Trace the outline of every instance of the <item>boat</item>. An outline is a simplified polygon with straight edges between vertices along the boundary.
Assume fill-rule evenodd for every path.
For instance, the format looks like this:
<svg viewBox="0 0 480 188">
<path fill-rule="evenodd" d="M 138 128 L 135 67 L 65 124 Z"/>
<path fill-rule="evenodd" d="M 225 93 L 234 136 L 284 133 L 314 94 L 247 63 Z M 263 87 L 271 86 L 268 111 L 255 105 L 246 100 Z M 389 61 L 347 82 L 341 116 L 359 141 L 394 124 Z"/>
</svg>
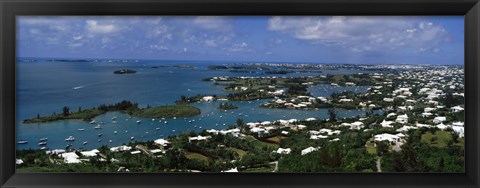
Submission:
<svg viewBox="0 0 480 188">
<path fill-rule="evenodd" d="M 86 142 L 83 142 L 83 146 L 84 145 L 88 144 L 88 141 L 84 141 Z"/>
<path fill-rule="evenodd" d="M 111 118 L 112 120 L 116 120 L 118 118 L 116 116 Z"/>
<path fill-rule="evenodd" d="M 167 120 L 166 122 L 165 120 L 164 124 L 168 124 Z"/>
<path fill-rule="evenodd" d="M 84 131 L 86 129 L 81 128 L 76 130 L 80 131 Z"/>
<path fill-rule="evenodd" d="M 38 140 L 42 142 L 43 141 L 47 141 L 49 139 L 47 138 L 41 138 Z"/>
<path fill-rule="evenodd" d="M 93 120 L 88 123 L 92 124 L 95 124 L 96 122 L 97 121 Z"/>
<path fill-rule="evenodd" d="M 40 148 L 41 150 L 45 150 L 49 149 L 48 146 L 45 146 Z"/>
<path fill-rule="evenodd" d="M 135 138 L 133 136 L 129 139 L 134 140 Z"/>
<path fill-rule="evenodd" d="M 39 146 L 46 145 L 47 145 L 47 142 L 42 142 L 38 143 Z"/>
<path fill-rule="evenodd" d="M 21 144 L 25 144 L 29 142 L 25 140 L 21 140 L 16 143 Z"/>
<path fill-rule="evenodd" d="M 157 131 L 161 129 L 160 128 L 156 128 Z"/>
<path fill-rule="evenodd" d="M 100 142 L 103 140 L 101 139 L 96 140 L 99 142 Z"/>
<path fill-rule="evenodd" d="M 100 124 L 99 124 L 95 127 L 93 128 L 95 129 L 102 129 Z"/>
<path fill-rule="evenodd" d="M 117 124 L 117 121 L 112 121 L 113 124 Z"/>
<path fill-rule="evenodd" d="M 141 123 L 141 120 L 137 120 L 136 122 L 137 124 Z"/>
<path fill-rule="evenodd" d="M 98 136 L 99 137 L 103 136 L 103 133 L 99 133 Z"/>
<path fill-rule="evenodd" d="M 76 139 L 72 136 L 69 136 L 69 137 L 64 140 L 66 141 L 73 141 Z"/>
<path fill-rule="evenodd" d="M 117 131 L 114 131 L 114 134 L 117 134 Z"/>
<path fill-rule="evenodd" d="M 112 140 L 109 140 L 109 143 L 112 143 Z"/>
</svg>

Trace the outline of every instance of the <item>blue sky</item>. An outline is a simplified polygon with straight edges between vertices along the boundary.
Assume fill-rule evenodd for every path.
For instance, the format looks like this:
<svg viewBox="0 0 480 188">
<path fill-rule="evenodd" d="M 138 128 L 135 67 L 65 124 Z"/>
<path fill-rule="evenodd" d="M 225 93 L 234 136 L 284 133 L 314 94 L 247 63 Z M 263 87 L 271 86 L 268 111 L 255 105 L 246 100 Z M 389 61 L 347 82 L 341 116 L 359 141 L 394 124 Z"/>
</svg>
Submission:
<svg viewBox="0 0 480 188">
<path fill-rule="evenodd" d="M 234 17 L 200 16 L 156 16 L 152 17 L 138 16 L 96 16 L 92 17 L 82 16 L 18 16 L 17 21 L 17 57 L 24 57 L 135 59 L 194 60 L 246 61 L 338 63 L 361 64 L 464 64 L 464 16 L 432 16 L 428 17 L 406 16 L 395 17 L 369 16 L 320 16 L 294 17 L 280 16 L 238 16 Z"/>
</svg>

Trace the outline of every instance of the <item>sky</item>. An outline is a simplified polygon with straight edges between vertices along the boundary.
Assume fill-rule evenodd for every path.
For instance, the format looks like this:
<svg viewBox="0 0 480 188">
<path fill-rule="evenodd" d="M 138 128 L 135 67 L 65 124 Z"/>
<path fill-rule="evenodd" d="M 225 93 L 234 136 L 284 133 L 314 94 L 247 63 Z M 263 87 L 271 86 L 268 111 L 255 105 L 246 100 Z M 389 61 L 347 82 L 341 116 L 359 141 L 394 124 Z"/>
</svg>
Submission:
<svg viewBox="0 0 480 188">
<path fill-rule="evenodd" d="M 202 60 L 256 62 L 276 62 L 368 64 L 464 64 L 464 16 L 459 16 L 17 16 L 17 57 L 33 57 L 87 59 L 148 59 L 171 60 Z"/>
</svg>

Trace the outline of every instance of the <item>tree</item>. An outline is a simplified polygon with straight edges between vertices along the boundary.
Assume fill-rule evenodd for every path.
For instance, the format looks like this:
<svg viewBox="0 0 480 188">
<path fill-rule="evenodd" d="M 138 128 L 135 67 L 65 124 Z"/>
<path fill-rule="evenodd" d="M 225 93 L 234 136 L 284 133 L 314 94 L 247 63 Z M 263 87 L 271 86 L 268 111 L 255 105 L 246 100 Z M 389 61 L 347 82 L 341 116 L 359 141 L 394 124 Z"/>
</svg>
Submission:
<svg viewBox="0 0 480 188">
<path fill-rule="evenodd" d="M 69 107 L 68 106 L 64 106 L 63 109 L 63 114 L 64 116 L 69 115 Z"/>
<path fill-rule="evenodd" d="M 330 109 L 328 110 L 329 120 L 331 122 L 336 122 L 337 118 L 337 115 L 335 110 L 334 109 Z"/>
</svg>

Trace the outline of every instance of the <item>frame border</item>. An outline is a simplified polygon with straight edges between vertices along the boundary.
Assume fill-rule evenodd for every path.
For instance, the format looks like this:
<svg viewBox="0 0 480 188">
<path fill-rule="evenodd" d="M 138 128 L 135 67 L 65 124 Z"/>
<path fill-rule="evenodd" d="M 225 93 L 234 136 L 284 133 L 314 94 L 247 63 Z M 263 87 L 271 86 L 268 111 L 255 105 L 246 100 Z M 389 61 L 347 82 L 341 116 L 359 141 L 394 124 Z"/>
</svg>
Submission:
<svg viewBox="0 0 480 188">
<path fill-rule="evenodd" d="M 100 0 L 0 0 L 0 56 L 1 60 L 0 69 L 0 187 L 161 187 L 306 187 L 449 187 L 459 187 L 468 188 L 479 187 L 479 133 L 480 96 L 479 92 L 480 80 L 480 58 L 480 5 L 479 0 L 338 0 L 243 0 L 168 0 Z M 110 173 L 15 173 L 15 130 L 15 16 L 20 15 L 341 15 L 465 15 L 465 56 L 466 116 L 465 173 L 368 173 L 364 174 L 356 173 L 308 173 L 303 174 L 293 173 L 277 173 L 273 174 L 241 173 L 237 174 L 217 173 L 190 174 L 186 173 L 159 173 L 155 174 L 137 173 L 124 174 Z"/>
</svg>

